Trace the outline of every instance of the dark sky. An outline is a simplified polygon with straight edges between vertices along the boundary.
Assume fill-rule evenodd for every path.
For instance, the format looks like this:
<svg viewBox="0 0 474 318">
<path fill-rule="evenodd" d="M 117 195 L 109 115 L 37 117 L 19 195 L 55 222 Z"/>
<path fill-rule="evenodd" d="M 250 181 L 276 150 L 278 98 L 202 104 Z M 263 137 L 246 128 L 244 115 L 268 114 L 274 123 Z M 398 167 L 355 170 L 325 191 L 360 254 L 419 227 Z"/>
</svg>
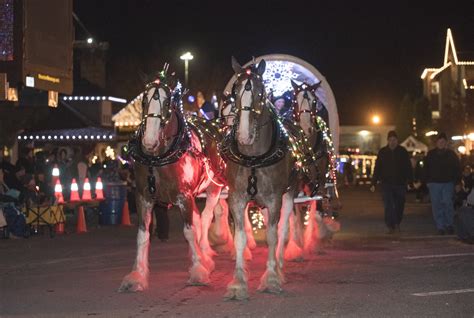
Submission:
<svg viewBox="0 0 474 318">
<path fill-rule="evenodd" d="M 129 82 L 123 79 L 137 78 L 139 72 L 151 73 L 166 60 L 183 77 L 183 63 L 178 57 L 187 50 L 191 51 L 195 57 L 190 64 L 190 87 L 197 89 L 208 89 L 199 86 L 210 80 L 217 89 L 222 89 L 232 74 L 230 58 L 233 54 L 243 64 L 255 56 L 274 53 L 292 54 L 311 63 L 326 77 L 336 96 L 341 123 L 365 124 L 371 111 L 381 113 L 385 123 L 393 123 L 400 101 L 405 94 L 422 95 L 420 75 L 424 67 L 440 67 L 443 62 L 446 28 L 451 27 L 458 51 L 474 51 L 474 0 L 454 1 L 437 4 L 433 1 L 323 1 L 207 1 L 97 0 L 76 0 L 73 9 L 91 33 L 100 40 L 109 42 L 110 71 L 113 75 L 109 85 L 125 85 Z M 141 89 L 134 80 L 124 91 L 124 97 L 130 98 L 134 91 Z"/>
</svg>

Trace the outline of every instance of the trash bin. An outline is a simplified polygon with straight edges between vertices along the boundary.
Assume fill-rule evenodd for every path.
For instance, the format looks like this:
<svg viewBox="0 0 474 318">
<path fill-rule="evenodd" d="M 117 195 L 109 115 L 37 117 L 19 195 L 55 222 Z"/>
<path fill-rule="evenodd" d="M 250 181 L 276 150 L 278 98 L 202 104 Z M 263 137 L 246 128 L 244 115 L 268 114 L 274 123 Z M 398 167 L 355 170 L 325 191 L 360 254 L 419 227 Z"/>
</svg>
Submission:
<svg viewBox="0 0 474 318">
<path fill-rule="evenodd" d="M 122 213 L 123 207 L 126 199 L 127 193 L 127 188 L 125 182 L 110 182 L 104 184 L 104 196 L 105 200 L 100 203 L 99 210 L 99 224 L 104 225 L 115 225 L 121 223 Z"/>
</svg>

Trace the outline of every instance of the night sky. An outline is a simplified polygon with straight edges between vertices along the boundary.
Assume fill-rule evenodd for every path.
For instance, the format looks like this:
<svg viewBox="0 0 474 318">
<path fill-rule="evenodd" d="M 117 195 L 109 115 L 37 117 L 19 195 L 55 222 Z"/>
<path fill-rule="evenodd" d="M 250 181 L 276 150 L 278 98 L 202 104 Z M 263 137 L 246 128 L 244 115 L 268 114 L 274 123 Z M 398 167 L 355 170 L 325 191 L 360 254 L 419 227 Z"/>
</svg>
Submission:
<svg viewBox="0 0 474 318">
<path fill-rule="evenodd" d="M 274 53 L 282 53 L 294 55 L 312 63 L 326 78 L 334 91 L 342 124 L 367 124 L 370 112 L 381 113 L 384 123 L 392 123 L 401 100 L 405 94 L 419 97 L 422 93 L 420 75 L 425 67 L 438 67 L 442 65 L 447 27 L 451 27 L 458 52 L 474 51 L 474 0 L 452 1 L 437 5 L 434 1 L 390 1 L 223 1 L 75 0 L 74 11 L 97 40 L 109 42 L 109 87 L 117 94 L 127 98 L 135 97 L 142 88 L 139 74 L 155 72 L 167 60 L 183 79 L 184 67 L 179 55 L 190 50 L 195 58 L 190 63 L 190 87 L 207 91 L 213 88 L 221 91 L 232 74 L 230 59 L 233 54 L 243 64 L 255 56 Z M 77 39 L 85 36 L 76 23 Z"/>
</svg>

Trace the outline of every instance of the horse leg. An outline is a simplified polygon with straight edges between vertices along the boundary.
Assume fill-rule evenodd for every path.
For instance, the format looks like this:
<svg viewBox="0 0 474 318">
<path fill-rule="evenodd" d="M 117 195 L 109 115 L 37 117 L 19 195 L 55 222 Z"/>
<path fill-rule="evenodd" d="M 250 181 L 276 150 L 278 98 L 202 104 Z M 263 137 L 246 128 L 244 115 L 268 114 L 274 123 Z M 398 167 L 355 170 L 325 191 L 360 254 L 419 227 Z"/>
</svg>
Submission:
<svg viewBox="0 0 474 318">
<path fill-rule="evenodd" d="M 241 300 L 248 299 L 248 284 L 247 271 L 245 265 L 244 251 L 247 245 L 246 244 L 247 236 L 244 227 L 244 222 L 246 203 L 243 199 L 234 198 L 234 196 L 229 196 L 229 206 L 235 222 L 235 237 L 234 237 L 236 265 L 232 281 L 228 284 L 225 299 L 230 300 Z"/>
<path fill-rule="evenodd" d="M 245 223 L 244 223 L 246 235 L 247 235 L 247 247 L 251 250 L 255 249 L 256 245 L 255 239 L 253 235 L 252 227 L 249 216 L 249 207 L 248 204 L 245 210 L 245 217 L 244 219 Z"/>
<path fill-rule="evenodd" d="M 207 257 L 210 261 L 208 264 L 212 266 L 208 268 L 211 273 L 214 269 L 214 263 L 211 258 L 217 254 L 211 247 L 209 243 L 209 228 L 212 221 L 213 211 L 216 206 L 218 202 L 221 189 L 219 186 L 212 184 L 206 190 L 207 195 L 205 207 L 201 215 L 201 223 L 202 229 L 199 244 L 202 251 Z"/>
<path fill-rule="evenodd" d="M 284 256 L 285 260 L 294 261 L 303 261 L 303 253 L 302 246 L 301 233 L 300 208 L 296 205 L 294 205 L 295 213 L 291 213 L 289 221 L 290 228 L 289 241 L 286 247 Z"/>
<path fill-rule="evenodd" d="M 268 247 L 268 254 L 266 271 L 261 278 L 260 282 L 259 291 L 263 292 L 278 293 L 282 291 L 281 285 L 283 282 L 283 276 L 281 270 L 283 266 L 283 253 L 285 237 L 287 230 L 287 225 L 283 224 L 281 227 L 282 231 L 282 236 L 279 237 L 278 232 L 279 215 L 280 209 L 284 206 L 282 210 L 285 215 L 286 221 L 287 221 L 293 205 L 293 196 L 287 192 L 283 197 L 283 205 L 280 196 L 273 197 L 273 200 L 267 204 L 269 216 L 266 235 Z M 282 258 L 277 260 L 277 259 L 277 255 Z"/>
<path fill-rule="evenodd" d="M 177 205 L 184 220 L 184 226 L 183 233 L 189 245 L 192 265 L 189 270 L 190 276 L 187 284 L 194 285 L 207 285 L 209 282 L 209 270 L 203 264 L 203 256 L 198 244 L 197 237 L 197 226 L 193 224 L 193 216 L 197 214 L 194 199 L 192 195 L 178 194 L 176 206 Z"/>
<path fill-rule="evenodd" d="M 137 196 L 137 207 L 140 214 L 141 214 L 139 227 L 137 237 L 137 252 L 135 262 L 131 272 L 125 276 L 118 291 L 121 292 L 133 292 L 145 290 L 148 286 L 148 280 L 149 270 L 148 265 L 149 245 L 150 239 L 149 226 L 151 221 L 152 213 L 153 203 L 147 202 L 139 193 Z"/>
<path fill-rule="evenodd" d="M 294 205 L 293 198 L 293 193 L 287 192 L 283 194 L 281 204 L 281 209 L 280 218 L 278 226 L 278 235 L 277 256 L 279 269 L 282 274 L 284 259 L 285 244 L 288 238 L 289 220 L 290 216 L 292 213 Z"/>
<path fill-rule="evenodd" d="M 231 253 L 234 247 L 233 235 L 232 235 L 229 224 L 229 209 L 227 203 L 225 199 L 220 199 L 214 210 L 214 215 L 215 219 L 214 226 L 214 232 L 217 237 L 221 239 L 217 242 L 215 248 L 220 252 Z"/>
<path fill-rule="evenodd" d="M 316 220 L 316 213 L 318 213 L 316 209 L 316 201 L 311 201 L 310 208 L 308 212 L 308 223 L 305 230 L 304 237 L 304 253 L 307 255 L 311 254 L 315 250 L 317 243 L 317 236 L 318 230 Z"/>
</svg>

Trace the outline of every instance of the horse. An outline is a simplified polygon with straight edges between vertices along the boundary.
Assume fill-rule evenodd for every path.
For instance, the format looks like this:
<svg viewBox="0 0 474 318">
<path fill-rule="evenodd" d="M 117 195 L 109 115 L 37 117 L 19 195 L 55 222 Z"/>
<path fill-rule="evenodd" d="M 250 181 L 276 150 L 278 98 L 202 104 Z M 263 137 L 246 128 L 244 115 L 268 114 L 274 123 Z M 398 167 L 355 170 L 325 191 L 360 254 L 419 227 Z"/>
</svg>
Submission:
<svg viewBox="0 0 474 318">
<path fill-rule="evenodd" d="M 189 245 L 191 258 L 190 276 L 188 281 L 190 285 L 204 285 L 209 283 L 209 277 L 215 266 L 212 258 L 213 252 L 209 245 L 207 230 L 212 219 L 212 213 L 217 203 L 225 180 L 220 175 L 224 168 L 217 149 L 218 136 L 211 136 L 207 133 L 199 133 L 212 131 L 212 126 L 199 130 L 194 124 L 194 130 L 183 114 L 180 85 L 174 85 L 173 78 L 166 77 L 162 71 L 159 78 L 147 85 L 143 94 L 142 111 L 142 121 L 135 135 L 129 142 L 129 152 L 134 161 L 134 168 L 136 179 L 136 194 L 137 210 L 141 216 L 137 236 L 137 251 L 134 265 L 131 272 L 125 276 L 119 289 L 120 292 L 145 290 L 148 286 L 149 228 L 153 205 L 157 202 L 170 203 L 178 207 L 184 222 L 183 233 Z M 199 224 L 199 213 L 195 201 L 196 195 L 204 191 L 208 194 L 202 215 L 203 223 Z"/>
<path fill-rule="evenodd" d="M 329 130 L 323 119 L 318 116 L 317 107 L 320 101 L 316 94 L 321 82 L 311 85 L 304 82 L 299 85 L 291 79 L 291 84 L 293 88 L 292 123 L 300 127 L 303 135 L 309 145 L 306 155 L 311 163 L 304 190 L 307 195 L 312 196 L 317 194 L 323 197 L 321 214 L 316 212 L 316 201 L 311 201 L 308 213 L 308 222 L 303 240 L 302 236 L 301 211 L 299 206 L 295 205 L 296 214 L 290 219 L 291 233 L 289 242 L 285 254 L 285 260 L 302 260 L 303 252 L 310 253 L 317 247 L 317 241 L 323 241 L 327 237 L 331 236 L 334 232 L 339 230 L 339 225 L 333 216 L 328 214 L 328 210 L 339 210 L 342 206 L 340 202 L 336 185 L 335 168 L 335 155 Z"/>
<path fill-rule="evenodd" d="M 266 64 L 265 60 L 261 60 L 258 65 L 242 68 L 236 60 L 232 57 L 232 65 L 236 78 L 232 91 L 236 117 L 230 130 L 226 135 L 220 145 L 221 155 L 228 161 L 225 173 L 229 188 L 228 203 L 235 225 L 234 244 L 235 242 L 236 264 L 232 280 L 227 287 L 226 299 L 244 300 L 248 298 L 247 274 L 244 255 L 247 238 L 244 228 L 245 209 L 251 201 L 260 206 L 265 206 L 268 210 L 266 235 L 268 247 L 268 256 L 265 271 L 260 281 L 259 290 L 263 292 L 278 293 L 282 291 L 282 285 L 284 281 L 283 270 L 283 255 L 285 235 L 285 231 L 278 233 L 278 224 L 280 217 L 280 208 L 283 216 L 289 216 L 293 207 L 293 195 L 296 182 L 295 173 L 295 158 L 289 150 L 287 133 L 274 110 L 268 102 L 262 76 L 265 70 Z"/>
</svg>

